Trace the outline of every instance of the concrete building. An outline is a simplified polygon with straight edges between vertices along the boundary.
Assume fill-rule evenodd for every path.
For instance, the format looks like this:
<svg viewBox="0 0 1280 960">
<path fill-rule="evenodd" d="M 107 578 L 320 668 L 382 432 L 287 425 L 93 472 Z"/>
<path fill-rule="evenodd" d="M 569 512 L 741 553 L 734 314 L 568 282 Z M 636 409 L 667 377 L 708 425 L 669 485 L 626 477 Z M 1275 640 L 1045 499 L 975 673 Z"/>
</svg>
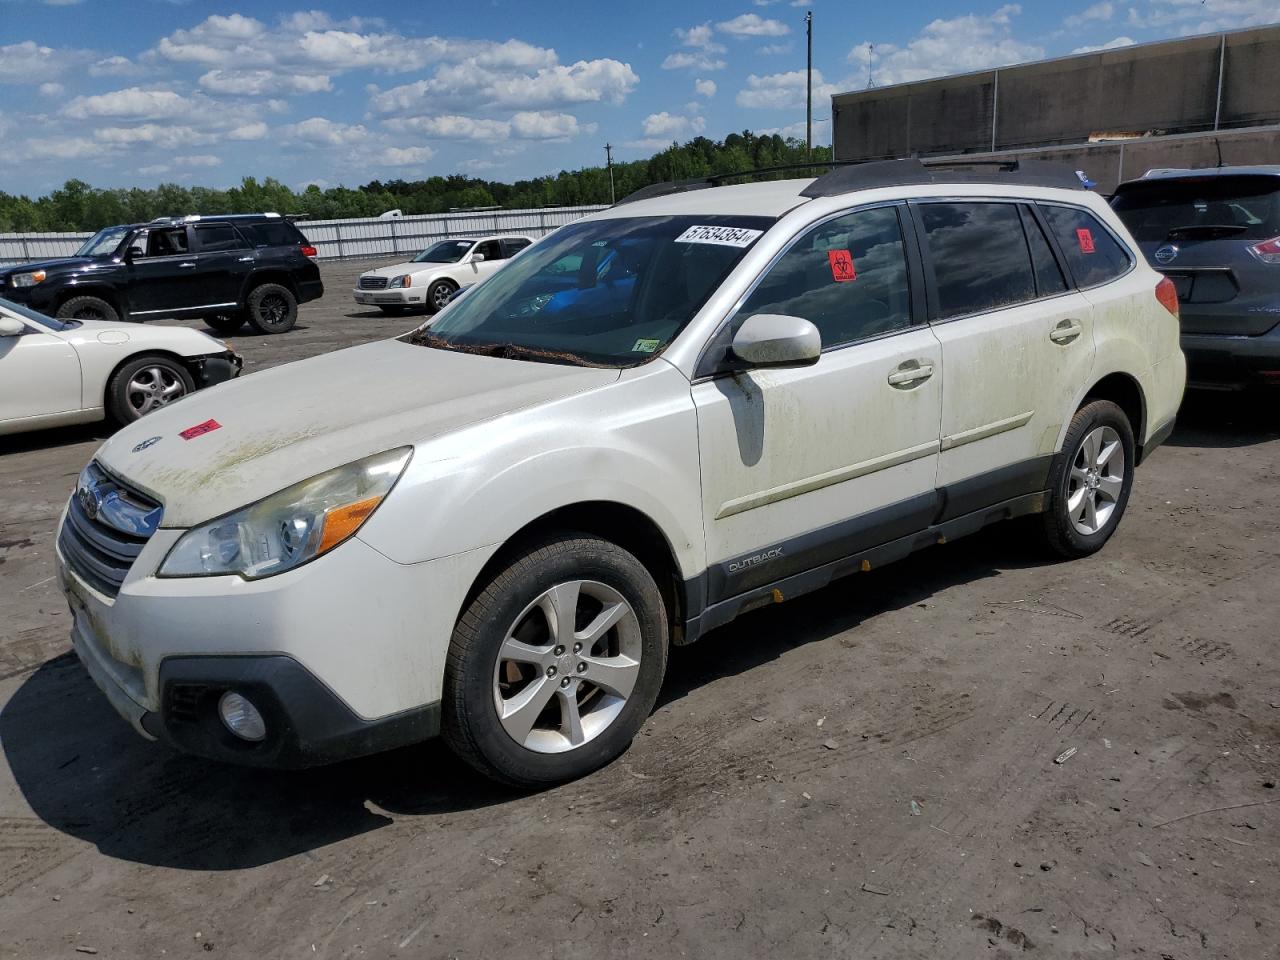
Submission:
<svg viewBox="0 0 1280 960">
<path fill-rule="evenodd" d="M 1130 46 L 978 72 L 836 94 L 832 97 L 833 145 L 837 160 L 869 160 L 902 157 L 1029 157 L 1066 162 L 1087 172 L 1103 192 L 1154 167 L 1199 167 L 1223 164 L 1280 163 L 1280 25 Z"/>
</svg>

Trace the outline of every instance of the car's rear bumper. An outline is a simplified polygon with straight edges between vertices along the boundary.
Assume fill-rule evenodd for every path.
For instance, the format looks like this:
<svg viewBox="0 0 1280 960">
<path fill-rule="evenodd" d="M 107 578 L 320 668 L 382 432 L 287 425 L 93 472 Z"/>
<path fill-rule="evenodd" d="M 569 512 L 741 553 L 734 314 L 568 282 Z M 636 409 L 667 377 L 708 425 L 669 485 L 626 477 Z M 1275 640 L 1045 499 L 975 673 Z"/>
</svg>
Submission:
<svg viewBox="0 0 1280 960">
<path fill-rule="evenodd" d="M 297 298 L 299 303 L 304 303 L 320 299 L 324 293 L 324 288 L 322 280 L 318 279 L 305 279 L 297 282 L 298 297 Z"/>
<path fill-rule="evenodd" d="M 1189 385 L 1229 388 L 1263 384 L 1280 385 L 1280 322 L 1267 333 L 1256 336 L 1197 334 L 1184 333 L 1181 338 L 1182 349 L 1187 359 Z"/>
</svg>

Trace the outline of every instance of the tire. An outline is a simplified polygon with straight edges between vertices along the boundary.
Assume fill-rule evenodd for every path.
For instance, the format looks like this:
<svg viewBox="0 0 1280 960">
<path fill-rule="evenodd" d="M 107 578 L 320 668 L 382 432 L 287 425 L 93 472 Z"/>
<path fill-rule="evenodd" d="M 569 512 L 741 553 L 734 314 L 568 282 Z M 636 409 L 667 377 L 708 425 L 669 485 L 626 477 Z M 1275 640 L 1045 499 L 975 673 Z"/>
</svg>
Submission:
<svg viewBox="0 0 1280 960">
<path fill-rule="evenodd" d="M 87 320 L 114 323 L 120 320 L 119 312 L 108 302 L 101 298 L 87 295 L 73 297 L 64 302 L 57 310 L 56 318 L 66 320 L 70 319 Z"/>
<path fill-rule="evenodd" d="M 1047 511 L 1041 517 L 1043 539 L 1050 551 L 1066 558 L 1081 558 L 1100 550 L 1116 529 L 1124 513 L 1132 488 L 1135 463 L 1135 445 L 1132 426 L 1122 409 L 1110 401 L 1096 400 L 1081 406 L 1069 425 L 1061 453 L 1056 457 L 1050 472 L 1050 499 Z"/>
<path fill-rule="evenodd" d="M 168 405 L 195 391 L 195 383 L 187 369 L 175 359 L 157 355 L 143 355 L 127 361 L 111 376 L 106 390 L 105 403 L 109 416 L 122 426 L 131 423 L 155 410 Z"/>
<path fill-rule="evenodd" d="M 297 301 L 291 291 L 283 285 L 272 283 L 265 283 L 256 287 L 249 293 L 246 304 L 249 323 L 259 332 L 265 334 L 280 334 L 292 329 L 297 320 Z"/>
<path fill-rule="evenodd" d="M 213 331 L 224 336 L 229 336 L 240 330 L 244 322 L 244 315 L 239 313 L 232 314 L 222 314 L 203 317 L 204 323 Z"/>
<path fill-rule="evenodd" d="M 471 600 L 455 627 L 446 664 L 442 708 L 442 735 L 453 750 L 477 770 L 498 781 L 520 787 L 540 787 L 572 780 L 603 766 L 624 752 L 653 708 L 665 674 L 668 640 L 666 609 L 654 579 L 636 557 L 612 543 L 584 534 L 565 534 L 537 544 L 512 558 Z M 551 612 L 573 602 L 575 625 L 554 636 Z M 618 618 L 591 639 L 586 633 L 610 611 Z M 499 716 L 499 699 L 508 704 L 506 722 Z M 584 645 L 580 654 L 571 638 Z M 516 709 L 524 697 L 530 706 Z M 508 645 L 513 635 L 521 645 Z"/>
<path fill-rule="evenodd" d="M 427 291 L 426 302 L 429 310 L 434 313 L 444 308 L 457 292 L 459 288 L 457 284 L 447 279 L 440 279 L 431 284 Z"/>
<path fill-rule="evenodd" d="M 384 315 L 393 316 L 401 316 L 406 312 L 408 308 L 404 306 L 394 305 L 379 305 L 378 308 Z"/>
</svg>

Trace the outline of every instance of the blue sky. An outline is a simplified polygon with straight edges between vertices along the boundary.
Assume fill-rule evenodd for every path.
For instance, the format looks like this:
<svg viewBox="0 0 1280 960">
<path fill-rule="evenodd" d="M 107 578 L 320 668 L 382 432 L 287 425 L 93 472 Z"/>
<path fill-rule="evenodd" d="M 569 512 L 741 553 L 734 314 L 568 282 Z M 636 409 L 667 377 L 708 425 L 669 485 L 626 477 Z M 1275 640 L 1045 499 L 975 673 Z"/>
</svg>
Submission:
<svg viewBox="0 0 1280 960">
<path fill-rule="evenodd" d="M 275 177 L 295 187 L 460 173 L 510 181 L 601 162 L 608 141 L 620 160 L 644 157 L 672 141 L 748 129 L 804 136 L 804 14 L 815 14 L 815 139 L 829 143 L 829 94 L 867 85 L 868 59 L 878 85 L 1156 39 L 1280 21 L 1278 0 L 1146 0 L 1010 4 L 962 2 L 852 4 L 845 0 L 739 0 L 616 2 L 312 2 L 189 0 L 0 0 L 0 191 L 40 195 L 74 176 L 101 186 L 147 186 L 166 181 L 228 187 L 247 175 Z"/>
</svg>

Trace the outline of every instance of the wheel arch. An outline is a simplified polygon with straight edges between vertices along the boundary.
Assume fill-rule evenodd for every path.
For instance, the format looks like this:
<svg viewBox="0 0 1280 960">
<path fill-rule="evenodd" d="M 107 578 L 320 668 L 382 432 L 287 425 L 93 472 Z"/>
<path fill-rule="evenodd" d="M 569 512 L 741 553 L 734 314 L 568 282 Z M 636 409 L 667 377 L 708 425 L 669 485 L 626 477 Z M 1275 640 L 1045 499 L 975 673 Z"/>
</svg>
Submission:
<svg viewBox="0 0 1280 960">
<path fill-rule="evenodd" d="M 527 523 L 505 540 L 484 565 L 470 587 L 460 609 L 464 611 L 483 586 L 511 561 L 512 557 L 540 539 L 558 533 L 586 533 L 615 544 L 635 555 L 651 574 L 658 586 L 666 608 L 672 645 L 679 645 L 683 640 L 684 625 L 689 615 L 690 602 L 675 551 L 663 530 L 650 516 L 634 506 L 611 500 L 591 500 L 564 505 L 548 511 Z"/>
<path fill-rule="evenodd" d="M 130 313 L 126 299 L 121 290 L 108 285 L 100 284 L 69 286 L 59 292 L 53 302 L 55 313 L 68 301 L 78 297 L 87 296 L 99 298 L 111 305 L 122 319 L 126 318 Z"/>
<path fill-rule="evenodd" d="M 1146 399 L 1141 385 L 1136 378 L 1121 372 L 1114 372 L 1103 377 L 1087 390 L 1077 409 L 1094 400 L 1106 400 L 1114 403 L 1122 409 L 1132 426 L 1136 444 L 1141 460 L 1141 450 L 1146 433 Z"/>
<path fill-rule="evenodd" d="M 102 389 L 102 396 L 104 409 L 109 407 L 111 384 L 120 371 L 128 364 L 143 358 L 156 357 L 172 361 L 182 367 L 195 381 L 195 374 L 192 368 L 192 359 L 162 348 L 148 348 L 128 355 L 119 360 L 110 370 L 103 382 Z"/>
<path fill-rule="evenodd" d="M 242 293 L 240 306 L 243 310 L 248 304 L 248 299 L 253 290 L 265 284 L 272 283 L 283 286 L 290 291 L 296 300 L 299 296 L 298 288 L 290 271 L 276 268 L 268 268 L 251 274 L 246 280 Z"/>
</svg>

